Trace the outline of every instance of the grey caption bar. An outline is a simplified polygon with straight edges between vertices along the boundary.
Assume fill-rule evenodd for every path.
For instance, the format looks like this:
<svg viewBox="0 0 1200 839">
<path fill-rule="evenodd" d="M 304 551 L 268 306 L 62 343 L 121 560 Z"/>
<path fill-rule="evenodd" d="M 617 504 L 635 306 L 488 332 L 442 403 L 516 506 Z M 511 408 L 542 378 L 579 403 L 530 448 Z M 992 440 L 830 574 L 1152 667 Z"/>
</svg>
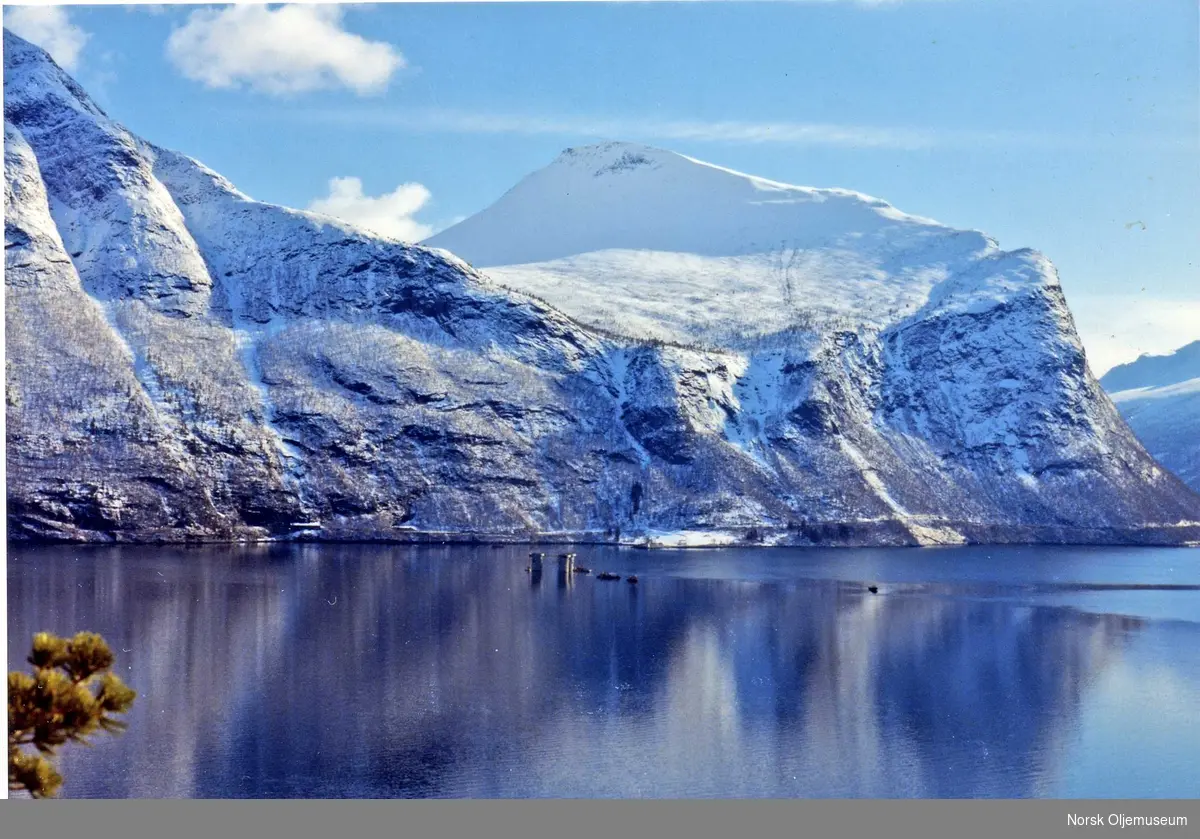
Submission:
<svg viewBox="0 0 1200 839">
<path fill-rule="evenodd" d="M 440 801 L 418 800 L 394 801 L 309 800 L 299 801 L 12 801 L 0 802 L 0 833 L 8 837 L 88 835 L 182 839 L 220 837 L 334 837 L 338 839 L 381 837 L 498 837 L 595 839 L 638 836 L 737 839 L 816 837 L 867 839 L 872 836 L 989 839 L 996 837 L 1186 837 L 1200 836 L 1200 800 L 1014 800 L 1010 801 L 772 800 Z"/>
</svg>

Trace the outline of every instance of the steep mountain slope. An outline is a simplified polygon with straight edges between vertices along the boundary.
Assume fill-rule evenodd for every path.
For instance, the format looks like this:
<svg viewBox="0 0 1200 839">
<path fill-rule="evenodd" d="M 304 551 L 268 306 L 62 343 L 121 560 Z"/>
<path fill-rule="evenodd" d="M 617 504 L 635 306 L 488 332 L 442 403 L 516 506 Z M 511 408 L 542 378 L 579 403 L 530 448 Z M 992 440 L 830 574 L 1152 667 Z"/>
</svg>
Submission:
<svg viewBox="0 0 1200 839">
<path fill-rule="evenodd" d="M 432 528 L 550 529 L 550 523 L 596 517 L 596 496 L 560 493 L 568 477 L 600 487 L 625 479 L 620 463 L 637 459 L 596 369 L 603 369 L 602 344 L 547 307 L 497 290 L 457 260 L 378 239 L 324 219 L 254 202 L 196 162 L 146 144 L 109 120 L 42 51 L 5 32 L 8 481 L 10 532 L 15 536 L 79 539 L 213 537 L 254 538 L 287 531 L 293 523 L 319 520 L 328 535 L 388 536 L 397 520 Z"/>
<path fill-rule="evenodd" d="M 195 160 L 145 143 L 108 118 L 44 52 L 5 32 L 6 287 L 9 529 L 13 537 L 80 540 L 257 539 L 319 530 L 326 538 L 406 538 L 409 530 L 527 538 L 570 533 L 605 539 L 688 531 L 703 539 L 905 544 L 973 540 L 1184 541 L 1200 538 L 1200 500 L 1148 458 L 1090 377 L 1050 265 L 1030 252 L 1001 253 L 980 234 L 952 231 L 855 195 L 769 187 L 800 216 L 742 216 L 718 190 L 695 259 L 761 261 L 762 251 L 740 245 L 756 230 L 765 242 L 787 232 L 799 253 L 782 267 L 793 304 L 777 322 L 765 317 L 774 305 L 750 269 L 740 305 L 727 309 L 705 342 L 649 342 L 582 325 L 573 293 L 556 298 L 568 315 L 480 273 L 449 253 L 388 241 L 326 218 L 256 202 Z M 677 194 L 655 186 L 620 229 L 593 224 L 595 239 L 561 240 L 586 218 L 536 203 L 493 240 L 504 258 L 572 259 L 572 248 L 600 246 L 630 252 L 628 278 L 641 282 L 646 247 L 695 245 L 696 227 L 662 218 Z M 680 319 L 643 315 L 655 328 L 691 330 L 691 317 L 721 296 L 703 282 L 679 301 Z M 646 296 L 633 287 L 613 312 L 643 308 Z M 686 200 L 702 208 L 709 188 L 696 186 Z M 625 147 L 607 166 L 623 174 Z M 758 328 L 745 329 L 750 305 Z"/>
<path fill-rule="evenodd" d="M 1162 356 L 1144 355 L 1135 361 L 1114 368 L 1099 380 L 1137 436 L 1155 458 L 1195 490 L 1200 491 L 1200 340 Z"/>
</svg>

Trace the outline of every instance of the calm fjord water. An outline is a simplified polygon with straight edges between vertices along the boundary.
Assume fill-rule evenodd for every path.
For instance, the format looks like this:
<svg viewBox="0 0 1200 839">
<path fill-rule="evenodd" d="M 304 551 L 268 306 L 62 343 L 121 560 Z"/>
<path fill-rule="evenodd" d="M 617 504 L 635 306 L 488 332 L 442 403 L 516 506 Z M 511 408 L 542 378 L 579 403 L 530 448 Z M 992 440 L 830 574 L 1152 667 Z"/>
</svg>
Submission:
<svg viewBox="0 0 1200 839">
<path fill-rule="evenodd" d="M 551 546 L 543 575 L 531 575 L 524 548 L 309 545 L 245 548 L 13 548 L 9 555 L 9 667 L 22 667 L 32 632 L 98 630 L 117 650 L 119 671 L 140 692 L 125 735 L 63 753 L 66 796 L 320 797 L 905 796 L 1200 797 L 1200 551 L 1179 549 L 961 548 L 956 549 L 632 551 L 579 547 L 581 565 L 639 575 L 638 585 L 556 574 Z"/>
</svg>

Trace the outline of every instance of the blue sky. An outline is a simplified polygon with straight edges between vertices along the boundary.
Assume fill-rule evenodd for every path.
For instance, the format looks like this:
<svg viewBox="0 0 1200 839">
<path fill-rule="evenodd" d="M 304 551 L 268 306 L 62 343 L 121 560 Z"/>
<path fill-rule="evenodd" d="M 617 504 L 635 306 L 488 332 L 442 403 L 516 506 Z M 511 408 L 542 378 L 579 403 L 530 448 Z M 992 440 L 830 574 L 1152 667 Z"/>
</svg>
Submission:
<svg viewBox="0 0 1200 839">
<path fill-rule="evenodd" d="M 401 4 L 331 7 L 74 7 L 5 10 L 5 24 L 48 47 L 114 117 L 145 138 L 197 157 L 258 199 L 333 212 L 416 236 L 480 210 L 564 148 L 610 138 L 645 142 L 754 174 L 798 184 L 851 188 L 880 197 L 906 211 L 990 233 L 1005 247 L 1034 246 L 1054 259 L 1096 372 L 1146 352 L 1165 352 L 1200 335 L 1200 11 L 1194 0 L 781 0 L 777 2 Z"/>
</svg>

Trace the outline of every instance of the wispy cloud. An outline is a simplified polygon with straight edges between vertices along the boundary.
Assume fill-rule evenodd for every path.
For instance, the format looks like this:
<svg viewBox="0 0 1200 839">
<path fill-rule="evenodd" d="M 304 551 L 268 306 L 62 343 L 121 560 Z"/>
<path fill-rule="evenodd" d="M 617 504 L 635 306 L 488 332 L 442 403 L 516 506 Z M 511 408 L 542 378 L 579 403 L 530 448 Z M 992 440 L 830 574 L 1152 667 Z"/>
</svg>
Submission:
<svg viewBox="0 0 1200 839">
<path fill-rule="evenodd" d="M 169 60 L 187 77 L 214 89 L 244 87 L 271 94 L 289 94 L 325 88 L 346 87 L 361 95 L 383 92 L 393 73 L 404 66 L 403 56 L 389 43 L 368 40 L 342 28 L 343 7 L 319 5 L 286 5 L 275 9 L 264 5 L 231 5 L 219 9 L 209 8 L 193 11 L 185 23 L 170 34 L 166 50 Z"/>
<path fill-rule="evenodd" d="M 630 139 L 637 138 L 743 143 L 783 143 L 801 145 L 826 145 L 915 149 L 932 145 L 937 139 L 927 131 L 816 123 L 675 120 L 578 116 L 549 116 L 474 112 L 439 109 L 392 110 L 378 109 L 318 109 L 304 112 L 300 118 L 360 126 L 419 132 L 575 136 Z"/>
<path fill-rule="evenodd" d="M 329 180 L 329 196 L 313 200 L 308 206 L 308 210 L 343 220 L 377 233 L 407 242 L 417 242 L 432 234 L 433 227 L 417 221 L 413 216 L 429 202 L 431 195 L 426 187 L 418 183 L 402 184 L 391 192 L 376 196 L 364 195 L 362 180 L 356 177 L 340 177 Z"/>
<path fill-rule="evenodd" d="M 717 121 L 628 116 L 617 117 L 486 112 L 445 109 L 348 108 L 312 109 L 299 113 L 270 115 L 368 128 L 437 133 L 539 135 L 630 140 L 687 141 L 746 144 L 782 144 L 798 146 L 833 146 L 846 148 L 916 150 L 932 148 L 973 148 L 986 147 L 1073 150 L 1077 149 L 1160 150 L 1197 151 L 1197 138 L 1186 134 L 1118 135 L 1056 133 L 1032 130 L 949 129 L 896 126 L 879 126 L 791 121 Z"/>
<path fill-rule="evenodd" d="M 14 33 L 46 50 L 61 67 L 69 72 L 75 72 L 78 68 L 82 51 L 90 37 L 89 33 L 71 21 L 66 9 L 60 6 L 7 6 L 3 12 L 3 25 Z"/>
</svg>

